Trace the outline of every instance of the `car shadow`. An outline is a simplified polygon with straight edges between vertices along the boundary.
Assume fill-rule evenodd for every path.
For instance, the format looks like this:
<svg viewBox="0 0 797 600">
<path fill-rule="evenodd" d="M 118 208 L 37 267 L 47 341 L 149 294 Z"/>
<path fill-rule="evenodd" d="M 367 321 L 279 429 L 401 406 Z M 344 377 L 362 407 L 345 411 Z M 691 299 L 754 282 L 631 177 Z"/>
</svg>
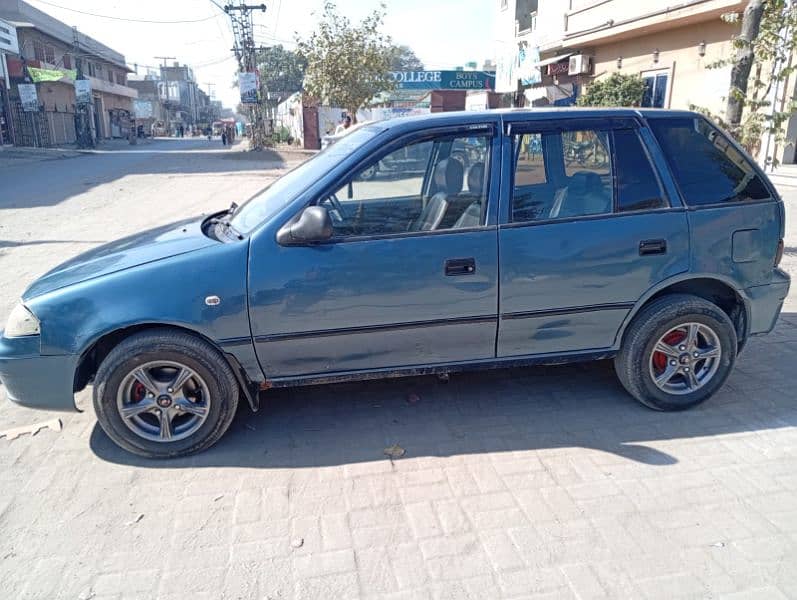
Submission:
<svg viewBox="0 0 797 600">
<path fill-rule="evenodd" d="M 737 367 L 721 391 L 707 403 L 686 412 L 662 413 L 647 409 L 628 396 L 617 381 L 610 361 L 560 366 L 505 369 L 452 375 L 449 383 L 441 383 L 434 376 L 270 390 L 265 396 L 264 404 L 258 414 L 242 407 L 228 432 L 215 446 L 194 456 L 171 460 L 146 460 L 117 448 L 97 425 L 90 436 L 91 448 L 98 457 L 109 462 L 150 468 L 242 467 L 275 469 L 345 465 L 386 460 L 385 449 L 395 444 L 406 450 L 401 460 L 424 456 L 445 457 L 497 452 L 546 451 L 577 447 L 590 449 L 648 465 L 665 467 L 679 462 L 668 450 L 669 440 L 680 438 L 701 438 L 797 425 L 797 407 L 788 392 L 797 382 L 780 350 L 787 348 L 793 361 L 797 353 L 797 319 L 781 324 L 770 343 L 753 339 L 737 362 Z M 756 365 L 763 360 L 771 371 L 759 382 Z M 767 354 L 780 355 L 767 363 Z"/>
</svg>

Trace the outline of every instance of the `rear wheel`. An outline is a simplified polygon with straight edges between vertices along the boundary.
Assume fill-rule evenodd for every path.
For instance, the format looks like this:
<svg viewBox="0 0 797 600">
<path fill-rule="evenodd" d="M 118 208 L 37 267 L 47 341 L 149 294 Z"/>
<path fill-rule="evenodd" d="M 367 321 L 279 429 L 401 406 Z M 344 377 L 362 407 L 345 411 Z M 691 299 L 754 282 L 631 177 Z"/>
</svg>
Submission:
<svg viewBox="0 0 797 600">
<path fill-rule="evenodd" d="M 101 427 L 116 444 L 132 453 L 151 458 L 166 458 L 186 455 L 205 449 L 217 441 L 230 425 L 237 406 L 239 389 L 235 377 L 223 356 L 208 342 L 181 331 L 165 330 L 139 333 L 123 341 L 108 354 L 97 372 L 94 388 L 94 407 Z"/>
<path fill-rule="evenodd" d="M 643 309 L 628 328 L 620 351 L 615 359 L 615 369 L 621 382 L 628 392 L 642 403 L 654 409 L 670 411 L 687 409 L 706 400 L 720 388 L 730 373 L 735 361 L 737 345 L 735 329 L 729 317 L 717 306 L 699 297 L 678 294 L 659 298 Z"/>
</svg>

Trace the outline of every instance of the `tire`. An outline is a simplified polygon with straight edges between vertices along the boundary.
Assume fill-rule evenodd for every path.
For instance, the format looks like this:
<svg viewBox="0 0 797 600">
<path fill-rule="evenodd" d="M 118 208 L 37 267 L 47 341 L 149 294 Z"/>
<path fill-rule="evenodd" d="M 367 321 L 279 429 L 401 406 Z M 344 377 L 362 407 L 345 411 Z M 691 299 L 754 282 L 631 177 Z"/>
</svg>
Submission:
<svg viewBox="0 0 797 600">
<path fill-rule="evenodd" d="M 217 442 L 229 427 L 236 412 L 240 390 L 234 374 L 221 353 L 208 342 L 185 332 L 165 329 L 138 333 L 119 343 L 102 362 L 95 377 L 93 403 L 100 426 L 118 446 L 134 454 L 148 458 L 174 458 L 202 451 Z M 167 394 L 164 388 L 169 381 L 177 381 L 182 373 L 190 374 L 173 394 Z M 120 412 L 124 410 L 139 411 L 135 416 L 124 418 Z M 171 423 L 164 427 L 164 420 Z M 173 417 L 164 419 L 165 414 Z"/>
<path fill-rule="evenodd" d="M 732 370 L 737 352 L 737 338 L 734 326 L 727 314 L 714 304 L 696 296 L 681 294 L 674 294 L 659 298 L 642 309 L 626 330 L 620 350 L 614 361 L 616 374 L 625 389 L 638 401 L 654 410 L 669 411 L 686 410 L 710 398 L 723 384 Z M 688 334 L 695 331 L 698 342 L 690 351 L 681 351 L 689 342 Z M 712 355 L 712 348 L 718 348 L 718 355 L 713 358 L 695 358 L 695 351 L 700 357 Z M 673 355 L 657 351 L 658 347 L 673 351 Z M 661 384 L 657 384 L 653 377 L 658 377 Z M 659 341 L 665 342 L 662 346 L 656 346 Z"/>
</svg>

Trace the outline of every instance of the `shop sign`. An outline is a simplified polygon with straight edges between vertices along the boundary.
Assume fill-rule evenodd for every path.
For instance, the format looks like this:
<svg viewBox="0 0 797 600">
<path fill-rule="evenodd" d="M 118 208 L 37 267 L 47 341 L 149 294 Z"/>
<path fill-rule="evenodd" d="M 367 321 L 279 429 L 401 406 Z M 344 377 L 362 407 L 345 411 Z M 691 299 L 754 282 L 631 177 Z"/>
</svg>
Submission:
<svg viewBox="0 0 797 600">
<path fill-rule="evenodd" d="M 547 72 L 549 76 L 567 75 L 569 68 L 569 61 L 565 60 L 564 62 L 552 63 L 547 66 Z"/>
<path fill-rule="evenodd" d="M 495 86 L 495 73 L 480 71 L 403 71 L 391 72 L 390 76 L 395 83 L 397 89 L 450 90 L 493 90 Z"/>
<path fill-rule="evenodd" d="M 76 99 L 76 104 L 90 104 L 92 100 L 92 94 L 91 83 L 89 79 L 76 79 L 74 83 Z"/>
<path fill-rule="evenodd" d="M 239 74 L 239 87 L 241 102 L 243 104 L 258 104 L 258 91 L 257 74 L 254 72 L 243 72 Z"/>
<path fill-rule="evenodd" d="M 18 84 L 18 91 L 23 110 L 26 112 L 38 112 L 40 108 L 37 94 L 36 85 L 32 83 L 28 83 L 24 84 Z"/>
<path fill-rule="evenodd" d="M 10 54 L 19 54 L 19 47 L 16 28 L 9 23 L 1 19 L 0 20 L 0 52 L 6 52 Z"/>
</svg>

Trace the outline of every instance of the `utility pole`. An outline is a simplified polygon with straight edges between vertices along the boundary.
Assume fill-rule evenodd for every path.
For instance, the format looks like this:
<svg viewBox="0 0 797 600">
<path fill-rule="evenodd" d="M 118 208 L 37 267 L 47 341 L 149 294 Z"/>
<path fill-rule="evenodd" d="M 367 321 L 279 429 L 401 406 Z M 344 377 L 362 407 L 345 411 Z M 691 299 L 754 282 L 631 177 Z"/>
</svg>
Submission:
<svg viewBox="0 0 797 600">
<path fill-rule="evenodd" d="M 235 42 L 233 50 L 238 61 L 240 73 L 256 72 L 257 68 L 256 49 L 254 38 L 252 11 L 258 11 L 266 12 L 266 4 L 252 5 L 246 4 L 245 0 L 238 0 L 238 4 L 233 4 L 231 0 L 230 3 L 224 6 L 225 12 L 230 16 Z M 260 150 L 265 146 L 267 137 L 262 98 L 255 104 L 248 104 L 251 127 L 250 150 Z M 258 88 L 258 97 L 262 91 Z"/>
<path fill-rule="evenodd" d="M 77 81 L 87 81 L 82 68 L 83 61 L 81 55 L 79 35 L 77 27 L 73 27 L 73 52 L 75 59 L 75 65 L 77 73 L 76 80 L 76 103 L 75 124 L 77 143 L 79 148 L 93 148 L 95 145 L 95 138 L 91 128 L 92 108 L 92 101 L 90 90 L 87 99 L 83 93 L 87 90 L 81 86 L 85 85 L 88 87 L 90 83 L 80 84 L 81 88 L 79 91 Z M 82 92 L 78 97 L 78 91 Z"/>
</svg>

